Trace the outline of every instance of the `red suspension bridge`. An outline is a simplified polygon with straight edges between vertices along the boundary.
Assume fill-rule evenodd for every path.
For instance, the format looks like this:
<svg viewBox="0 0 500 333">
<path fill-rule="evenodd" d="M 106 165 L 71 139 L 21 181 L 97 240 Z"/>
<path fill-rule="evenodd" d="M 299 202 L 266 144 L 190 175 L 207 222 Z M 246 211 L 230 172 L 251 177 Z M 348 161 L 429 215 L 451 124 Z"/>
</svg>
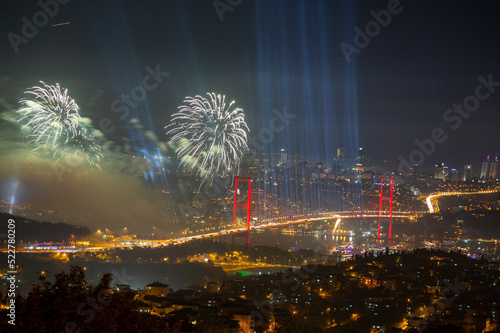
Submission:
<svg viewBox="0 0 500 333">
<path fill-rule="evenodd" d="M 381 179 L 379 211 L 357 211 L 337 212 L 313 217 L 301 218 L 294 220 L 290 220 L 282 222 L 272 222 L 251 226 L 251 178 L 236 177 L 235 182 L 233 214 L 233 225 L 232 229 L 225 230 L 215 233 L 220 235 L 247 232 L 253 230 L 271 228 L 324 220 L 358 218 L 378 218 L 378 230 L 377 237 L 381 238 L 381 224 L 384 220 L 388 220 L 389 226 L 387 237 L 392 239 L 392 228 L 393 218 L 408 218 L 416 214 L 415 212 L 402 212 L 400 211 L 394 212 L 393 208 L 394 198 L 394 179 Z M 246 211 L 246 222 L 244 227 L 238 227 L 237 218 L 237 210 L 243 207 Z M 239 184 L 244 182 L 248 184 L 247 191 L 240 191 Z M 246 202 L 242 203 L 237 198 L 246 192 Z M 389 208 L 384 208 L 388 200 Z"/>
</svg>

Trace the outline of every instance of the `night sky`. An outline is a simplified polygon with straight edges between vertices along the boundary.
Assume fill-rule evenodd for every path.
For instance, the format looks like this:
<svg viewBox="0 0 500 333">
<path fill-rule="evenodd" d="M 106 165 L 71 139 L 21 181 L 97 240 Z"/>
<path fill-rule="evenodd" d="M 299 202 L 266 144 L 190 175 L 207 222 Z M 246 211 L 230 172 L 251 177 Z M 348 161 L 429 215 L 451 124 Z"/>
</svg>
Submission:
<svg viewBox="0 0 500 333">
<path fill-rule="evenodd" d="M 253 136 L 268 125 L 273 116 L 273 107 L 297 116 L 265 147 L 266 152 L 282 148 L 330 162 L 338 145 L 343 143 L 351 153 L 361 144 L 369 158 L 396 160 L 400 154 L 406 158 L 416 148 L 414 140 L 429 138 L 434 128 L 442 128 L 448 137 L 423 164 L 428 167 L 438 162 L 444 162 L 457 169 L 470 162 L 477 173 L 485 155 L 499 153 L 500 87 L 481 103 L 478 109 L 455 130 L 442 119 L 446 110 L 475 92 L 479 75 L 500 83 L 500 40 L 499 1 L 416 0 L 388 1 L 295 1 L 247 0 L 219 1 L 231 10 L 215 9 L 213 1 L 100 1 L 86 0 L 60 5 L 57 11 L 27 44 L 19 44 L 17 54 L 9 38 L 9 32 L 22 36 L 23 16 L 33 23 L 33 16 L 42 9 L 36 1 L 10 1 L 4 4 L 0 16 L 2 78 L 9 78 L 9 98 L 19 99 L 26 88 L 37 84 L 41 80 L 51 84 L 57 82 L 66 87 L 80 106 L 82 115 L 91 119 L 98 129 L 101 118 L 110 118 L 117 129 L 106 137 L 116 142 L 129 135 L 128 120 L 138 117 L 145 129 L 154 131 L 160 141 L 168 141 L 164 128 L 184 97 L 213 92 L 222 93 L 244 110 Z M 169 74 L 123 121 L 110 109 L 113 101 L 140 85 L 149 65 Z M 365 30 L 365 25 L 374 19 L 370 11 L 387 10 L 388 6 L 396 8 L 389 23 L 347 62 L 340 46 L 342 42 L 354 45 L 355 27 Z"/>
</svg>

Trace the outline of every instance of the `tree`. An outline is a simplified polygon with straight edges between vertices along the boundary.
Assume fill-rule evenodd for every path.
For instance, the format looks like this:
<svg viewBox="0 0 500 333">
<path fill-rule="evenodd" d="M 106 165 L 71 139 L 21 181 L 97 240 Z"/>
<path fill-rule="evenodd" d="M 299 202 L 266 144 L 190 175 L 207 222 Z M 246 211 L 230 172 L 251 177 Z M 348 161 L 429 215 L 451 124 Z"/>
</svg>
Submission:
<svg viewBox="0 0 500 333">
<path fill-rule="evenodd" d="M 110 274 L 104 274 L 99 283 L 95 287 L 86 283 L 83 267 L 71 266 L 69 273 L 62 271 L 54 276 L 55 280 L 52 284 L 44 275 L 40 275 L 38 281 L 26 297 L 18 295 L 16 299 L 16 326 L 7 323 L 6 311 L 0 312 L 0 331 L 45 333 L 52 332 L 100 332 L 104 333 L 113 332 L 178 332 L 177 328 L 165 318 L 137 312 L 137 303 L 134 299 L 134 292 L 122 293 L 110 293 L 112 279 Z"/>
</svg>

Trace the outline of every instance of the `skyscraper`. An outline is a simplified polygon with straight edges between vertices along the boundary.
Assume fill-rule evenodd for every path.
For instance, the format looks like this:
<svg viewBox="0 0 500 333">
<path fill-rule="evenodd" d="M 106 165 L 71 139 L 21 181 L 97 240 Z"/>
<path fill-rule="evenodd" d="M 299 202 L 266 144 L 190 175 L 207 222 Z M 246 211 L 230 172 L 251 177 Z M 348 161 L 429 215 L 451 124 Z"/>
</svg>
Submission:
<svg viewBox="0 0 500 333">
<path fill-rule="evenodd" d="M 358 151 L 358 155 L 356 158 L 355 169 L 354 167 L 355 174 L 357 178 L 361 178 L 362 177 L 363 169 L 363 165 L 365 157 L 364 156 L 364 152 L 362 147 L 359 147 Z"/>
<path fill-rule="evenodd" d="M 442 180 L 443 182 L 447 179 L 448 173 L 448 167 L 443 163 L 435 165 L 435 174 L 434 178 L 437 179 Z"/>
<path fill-rule="evenodd" d="M 449 178 L 451 182 L 458 182 L 459 177 L 458 175 L 458 171 L 455 169 L 451 169 L 449 174 Z"/>
<path fill-rule="evenodd" d="M 463 181 L 467 182 L 472 180 L 472 166 L 470 165 L 466 165 L 465 164 L 464 169 Z"/>
<path fill-rule="evenodd" d="M 489 154 L 484 162 L 483 161 L 480 177 L 482 179 L 486 179 L 488 175 L 489 159 Z"/>
<path fill-rule="evenodd" d="M 346 168 L 346 157 L 345 148 L 343 144 L 342 144 L 338 146 L 336 160 L 337 167 L 339 168 L 339 171 L 344 171 Z"/>
<path fill-rule="evenodd" d="M 358 163 L 359 163 L 363 164 L 365 159 L 363 147 L 359 147 L 358 151 L 358 155 L 357 157 Z"/>
<path fill-rule="evenodd" d="M 491 162 L 489 170 L 489 178 L 495 179 L 497 178 L 498 166 L 498 155 L 496 155 L 495 158 L 495 160 Z"/>
<path fill-rule="evenodd" d="M 280 163 L 283 164 L 287 163 L 288 162 L 288 158 L 286 150 L 282 148 L 280 154 Z"/>
</svg>

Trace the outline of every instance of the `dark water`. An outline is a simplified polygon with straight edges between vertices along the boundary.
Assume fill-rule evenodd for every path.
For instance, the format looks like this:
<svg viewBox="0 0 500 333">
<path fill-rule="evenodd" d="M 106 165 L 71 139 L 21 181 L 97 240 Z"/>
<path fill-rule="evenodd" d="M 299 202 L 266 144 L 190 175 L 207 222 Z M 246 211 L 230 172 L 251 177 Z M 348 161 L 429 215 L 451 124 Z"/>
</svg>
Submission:
<svg viewBox="0 0 500 333">
<path fill-rule="evenodd" d="M 332 254 L 332 252 L 337 251 L 338 247 L 345 247 L 354 241 L 354 238 L 349 235 L 334 235 L 331 228 L 327 228 L 316 232 L 304 230 L 298 226 L 292 229 L 266 230 L 254 231 L 250 233 L 249 241 L 251 246 L 267 246 L 276 247 L 283 250 L 310 249 L 323 254 Z M 229 272 L 228 275 L 257 275 L 276 272 L 285 270 L 287 266 L 282 267 L 262 268 L 262 267 Z M 227 240 L 243 245 L 247 243 L 247 236 L 242 236 L 244 235 Z M 290 233 L 289 230 L 294 230 L 294 233 Z"/>
<path fill-rule="evenodd" d="M 343 246 L 353 242 L 354 238 L 349 235 L 334 235 L 329 229 L 316 232 L 303 230 L 297 227 L 293 229 L 295 233 L 287 233 L 285 229 L 274 230 L 266 229 L 267 230 L 254 231 L 250 233 L 250 245 L 256 246 L 259 245 L 276 247 L 283 250 L 296 249 L 309 249 L 325 253 L 330 253 L 339 246 Z M 240 244 L 245 244 L 247 241 L 247 237 L 243 235 L 234 238 L 234 242 Z"/>
</svg>

